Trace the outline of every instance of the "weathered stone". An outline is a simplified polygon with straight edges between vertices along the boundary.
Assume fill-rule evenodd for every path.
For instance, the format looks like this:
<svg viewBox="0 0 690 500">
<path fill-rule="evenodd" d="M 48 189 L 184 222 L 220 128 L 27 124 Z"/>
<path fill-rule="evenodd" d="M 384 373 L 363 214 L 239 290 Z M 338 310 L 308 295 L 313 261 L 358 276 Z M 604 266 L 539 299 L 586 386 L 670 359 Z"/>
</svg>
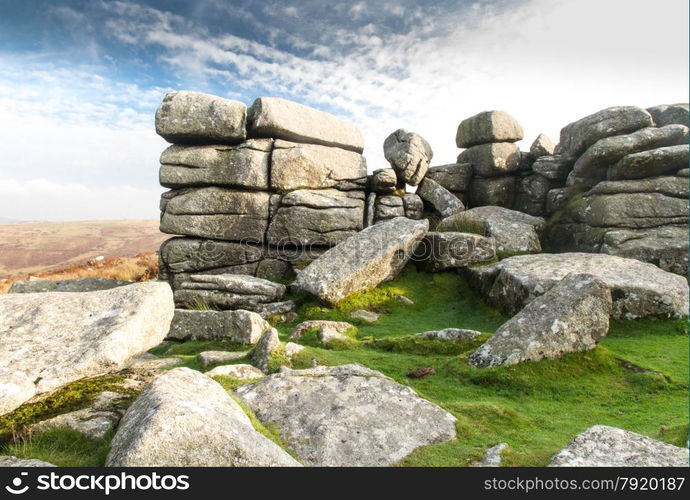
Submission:
<svg viewBox="0 0 690 500">
<path fill-rule="evenodd" d="M 264 254 L 263 248 L 255 244 L 182 237 L 176 237 L 165 241 L 161 246 L 159 253 L 164 267 L 173 273 L 193 273 L 210 269 L 217 269 L 252 264 L 256 265 L 262 258 Z"/>
<path fill-rule="evenodd" d="M 205 340 L 226 339 L 236 342 L 248 344 L 254 344 L 265 330 L 271 327 L 261 316 L 254 312 L 244 310 L 228 311 L 198 310 L 176 309 L 167 338 L 177 340 Z"/>
<path fill-rule="evenodd" d="M 584 196 L 617 194 L 632 193 L 657 193 L 666 196 L 688 199 L 688 183 L 686 179 L 675 176 L 667 176 L 665 177 L 658 177 L 632 180 L 604 181 L 600 182 L 588 191 Z"/>
<path fill-rule="evenodd" d="M 167 94 L 156 112 L 155 119 L 156 132 L 168 142 L 184 144 L 235 144 L 243 141 L 246 136 L 246 127 L 247 109 L 243 103 L 203 93 L 188 91 L 174 91 Z"/>
<path fill-rule="evenodd" d="M 375 216 L 377 193 L 371 192 L 367 194 L 365 209 L 365 219 L 363 227 L 365 228 L 373 225 L 375 221 Z"/>
<path fill-rule="evenodd" d="M 340 148 L 309 144 L 302 144 L 280 140 L 276 140 L 271 158 L 271 187 L 280 192 L 285 192 L 300 189 L 336 188 L 341 190 L 364 189 L 367 175 L 366 160 L 360 154 Z"/>
<path fill-rule="evenodd" d="M 198 308 L 200 305 L 225 309 L 246 309 L 250 311 L 255 311 L 258 305 L 280 300 L 284 294 L 286 289 L 284 285 L 247 275 L 227 274 L 197 274 L 189 276 L 189 281 L 183 282 L 178 290 L 174 292 L 176 304 L 191 309 Z"/>
<path fill-rule="evenodd" d="M 364 140 L 358 128 L 339 117 L 298 103 L 275 97 L 262 97 L 255 100 L 248 112 L 248 133 L 250 137 L 271 137 L 290 141 L 336 147 L 360 153 L 364 150 Z"/>
<path fill-rule="evenodd" d="M 685 178 L 688 178 L 690 171 L 690 169 L 686 168 L 685 168 L 678 170 L 676 173 L 677 176 Z"/>
<path fill-rule="evenodd" d="M 518 169 L 520 165 L 521 155 L 519 148 L 516 144 L 505 142 L 482 144 L 470 147 L 459 154 L 457 158 L 457 163 L 466 163 L 471 165 L 475 176 L 484 177 L 494 177 L 506 175 Z M 473 183 L 477 180 L 474 178 Z"/>
<path fill-rule="evenodd" d="M 567 200 L 567 193 L 566 188 L 555 188 L 557 189 L 552 189 L 547 192 L 545 211 L 546 214 L 552 214 L 562 208 Z"/>
<path fill-rule="evenodd" d="M 235 393 L 257 416 L 262 422 L 269 422 L 280 430 L 281 437 L 305 464 L 316 466 L 387 466 L 395 464 L 420 446 L 447 441 L 456 438 L 455 417 L 433 404 L 421 398 L 410 388 L 397 383 L 382 374 L 359 365 L 343 365 L 334 367 L 320 367 L 304 370 L 281 369 L 279 373 L 238 388 Z"/>
<path fill-rule="evenodd" d="M 402 197 L 393 195 L 377 195 L 374 216 L 374 221 L 377 223 L 397 217 L 405 217 L 405 211 Z"/>
<path fill-rule="evenodd" d="M 543 156 L 539 158 L 533 163 L 532 168 L 534 172 L 543 176 L 550 180 L 561 182 L 566 180 L 572 168 L 572 165 L 564 161 L 560 155 L 554 155 L 550 156 Z"/>
<path fill-rule="evenodd" d="M 96 440 L 102 439 L 117 424 L 124 413 L 124 404 L 128 398 L 126 394 L 106 391 L 97 395 L 89 407 L 79 410 L 59 415 L 50 419 L 39 422 L 31 427 L 32 432 L 42 432 L 50 429 L 63 428 L 74 430 L 89 439 Z"/>
<path fill-rule="evenodd" d="M 677 103 L 679 104 L 664 105 L 660 105 L 649 108 L 647 110 L 652 116 L 657 127 L 661 127 L 672 124 L 680 124 L 689 127 L 689 108 L 688 103 Z"/>
<path fill-rule="evenodd" d="M 300 323 L 292 332 L 289 337 L 291 339 L 298 339 L 305 333 L 312 330 L 327 327 L 337 332 L 342 334 L 348 331 L 350 329 L 355 327 L 347 322 L 342 322 L 322 320 L 308 320 Z"/>
<path fill-rule="evenodd" d="M 249 466 L 298 466 L 299 464 L 277 445 L 256 431 L 240 406 L 220 385 L 209 377 L 187 368 L 176 368 L 157 377 L 141 394 L 130 407 L 121 421 L 112 442 L 106 465 L 110 467 L 151 467 Z"/>
<path fill-rule="evenodd" d="M 335 189 L 323 189 L 319 190 L 295 190 L 282 197 L 280 205 L 269 225 L 267 235 L 268 242 L 279 247 L 286 245 L 308 246 L 317 245 L 331 246 L 339 243 L 362 229 L 364 216 L 364 193 L 360 191 L 342 191 Z"/>
<path fill-rule="evenodd" d="M 135 356 L 127 363 L 126 368 L 128 371 L 135 372 L 147 372 L 156 371 L 177 366 L 183 362 L 182 358 L 172 357 L 159 357 L 147 352 L 145 352 Z"/>
<path fill-rule="evenodd" d="M 422 199 L 418 195 L 411 193 L 406 193 L 402 196 L 405 215 L 406 218 L 415 220 L 419 220 L 422 218 L 424 205 Z"/>
<path fill-rule="evenodd" d="M 516 176 L 507 175 L 507 176 L 489 178 L 475 177 L 472 180 L 469 191 L 469 202 L 472 207 L 494 206 L 503 207 L 508 207 L 513 206 L 516 186 Z"/>
<path fill-rule="evenodd" d="M 454 328 L 448 328 L 436 331 L 429 331 L 417 334 L 416 335 L 425 337 L 431 339 L 435 339 L 452 341 L 463 340 L 473 340 L 480 336 L 481 332 L 474 330 Z"/>
<path fill-rule="evenodd" d="M 544 134 L 539 134 L 535 140 L 530 147 L 530 153 L 537 159 L 544 156 L 550 156 L 554 155 L 556 145 L 551 141 L 551 139 Z"/>
<path fill-rule="evenodd" d="M 351 342 L 353 340 L 351 338 L 341 333 L 334 328 L 327 325 L 322 325 L 319 329 L 317 333 L 317 337 L 323 346 L 328 346 L 334 341 L 345 343 Z"/>
<path fill-rule="evenodd" d="M 47 279 L 43 279 L 14 282 L 7 293 L 33 293 L 56 292 L 89 292 L 93 291 L 106 290 L 132 284 L 129 282 L 111 279 L 97 278 L 78 278 L 74 279 L 57 280 Z"/>
<path fill-rule="evenodd" d="M 75 293 L 25 294 L 8 294 L 0 296 L 0 415 L 9 412 L 36 394 L 46 393 L 79 379 L 115 372 L 123 368 L 132 357 L 156 346 L 165 338 L 173 315 L 172 293 L 168 284 L 161 282 L 145 282 L 102 291 Z"/>
<path fill-rule="evenodd" d="M 265 375 L 262 371 L 248 364 L 235 364 L 231 365 L 226 365 L 218 366 L 209 371 L 205 372 L 205 375 L 209 377 L 214 377 L 218 376 L 229 377 L 240 380 L 253 380 L 264 377 Z"/>
<path fill-rule="evenodd" d="M 269 139 L 251 139 L 236 146 L 219 145 L 197 146 L 172 145 L 163 152 L 160 158 L 161 167 L 159 173 L 160 184 L 165 187 L 172 188 L 190 187 L 214 185 L 238 187 L 249 189 L 267 190 L 269 186 L 269 176 L 270 160 L 273 141 Z"/>
<path fill-rule="evenodd" d="M 288 358 L 292 358 L 304 350 L 305 346 L 291 342 L 286 342 L 284 345 L 285 354 Z"/>
<path fill-rule="evenodd" d="M 500 443 L 496 445 L 489 448 L 485 453 L 479 465 L 481 467 L 500 467 L 502 460 L 502 455 L 503 451 L 509 448 L 508 443 Z"/>
<path fill-rule="evenodd" d="M 581 274 L 570 274 L 550 288 L 547 292 L 531 301 L 518 313 L 498 328 L 494 335 L 475 351 L 469 358 L 471 364 L 478 367 L 488 367 L 500 365 L 510 365 L 528 361 L 538 361 L 545 358 L 554 359 L 562 357 L 565 353 L 589 350 L 595 348 L 597 343 L 608 333 L 609 322 L 612 306 L 611 292 L 605 283 L 591 275 Z"/>
<path fill-rule="evenodd" d="M 202 367 L 206 367 L 217 364 L 225 363 L 229 363 L 246 357 L 248 353 L 240 351 L 236 352 L 226 351 L 205 351 L 198 354 L 197 358 Z"/>
<path fill-rule="evenodd" d="M 459 124 L 456 135 L 456 145 L 460 148 L 465 148 L 486 143 L 509 142 L 515 142 L 523 139 L 524 133 L 522 128 L 515 118 L 503 111 L 494 110 L 496 111 L 485 111 L 464 120 Z"/>
<path fill-rule="evenodd" d="M 553 467 L 688 467 L 688 449 L 675 446 L 628 431 L 610 426 L 597 425 L 589 428 L 577 436 L 562 450 L 553 457 L 548 465 Z"/>
<path fill-rule="evenodd" d="M 472 166 L 468 163 L 457 163 L 453 164 L 430 167 L 426 175 L 426 179 L 432 179 L 449 191 L 454 192 L 464 192 L 469 186 L 473 173 Z"/>
<path fill-rule="evenodd" d="M 277 317 L 287 318 L 294 316 L 294 312 L 296 309 L 296 305 L 294 301 L 282 301 L 278 302 L 266 303 L 258 304 L 255 309 L 255 310 L 259 315 L 265 319 L 271 319 L 272 322 Z"/>
<path fill-rule="evenodd" d="M 221 240 L 263 242 L 264 236 L 268 223 L 269 194 L 262 192 L 237 191 L 218 187 L 207 187 L 203 188 L 179 190 L 167 193 L 163 196 L 167 201 L 163 206 L 160 227 L 161 232 L 173 234 L 181 234 Z"/>
<path fill-rule="evenodd" d="M 429 206 L 441 215 L 441 217 L 448 217 L 465 209 L 464 205 L 458 198 L 445 188 L 431 179 L 425 178 L 419 185 L 416 194 Z"/>
<path fill-rule="evenodd" d="M 372 174 L 370 180 L 370 190 L 379 194 L 389 194 L 394 192 L 397 188 L 398 184 L 398 180 L 394 169 L 389 168 L 375 170 Z"/>
<path fill-rule="evenodd" d="M 413 186 L 418 185 L 424 178 L 428 170 L 430 162 L 433 156 L 433 151 L 427 141 L 417 134 L 403 129 L 398 129 L 386 138 L 383 145 L 384 155 L 395 171 L 400 181 Z"/>
<path fill-rule="evenodd" d="M 414 249 L 428 229 L 428 221 L 415 221 L 404 218 L 397 218 L 369 227 L 358 233 L 325 253 L 300 272 L 293 286 L 298 290 L 303 290 L 330 304 L 334 304 L 355 292 L 372 288 L 380 283 L 394 278 L 410 258 Z"/>
<path fill-rule="evenodd" d="M 522 177 L 516 179 L 516 188 L 515 197 L 512 208 L 515 210 L 536 216 L 541 216 L 545 214 L 545 207 L 547 195 L 554 182 L 537 173 Z"/>
<path fill-rule="evenodd" d="M 689 157 L 689 145 L 687 144 L 658 148 L 653 150 L 630 154 L 624 157 L 616 163 L 608 168 L 607 175 L 607 180 L 637 179 L 672 173 L 683 168 L 687 168 Z"/>
<path fill-rule="evenodd" d="M 358 319 L 364 321 L 368 323 L 372 323 L 377 322 L 381 315 L 372 311 L 362 309 L 358 309 L 350 312 L 350 318 L 354 319 Z"/>
<path fill-rule="evenodd" d="M 688 283 L 683 277 L 664 271 L 656 266 L 635 260 L 602 254 L 572 253 L 521 255 L 508 258 L 492 265 L 466 269 L 471 283 L 491 304 L 510 314 L 515 314 L 535 298 L 545 293 L 568 274 L 590 274 L 602 281 L 611 289 L 613 300 L 612 316 L 616 318 L 631 319 L 648 317 L 671 318 L 688 317 Z"/>
<path fill-rule="evenodd" d="M 587 149 L 583 155 L 578 158 L 574 165 L 568 181 L 568 185 L 579 185 L 592 186 L 606 178 L 607 169 L 628 155 L 663 147 L 687 144 L 688 140 L 688 128 L 681 125 L 669 125 L 661 128 L 648 127 L 630 134 L 613 136 L 599 140 Z"/>
<path fill-rule="evenodd" d="M 280 346 L 280 342 L 276 328 L 269 328 L 261 337 L 254 348 L 249 354 L 249 358 L 253 364 L 263 372 L 267 372 L 269 368 L 269 362 L 273 351 Z"/>
<path fill-rule="evenodd" d="M 532 170 L 532 166 L 537 158 L 529 152 L 521 151 L 520 154 L 520 162 L 517 171 L 518 175 L 524 172 L 528 172 Z"/>
<path fill-rule="evenodd" d="M 651 115 L 643 109 L 633 106 L 623 106 L 621 107 L 611 107 L 587 116 L 564 127 L 560 133 L 559 152 L 566 162 L 573 162 L 591 146 L 598 141 L 604 138 L 619 135 L 627 134 L 643 128 L 653 126 L 653 121 Z"/>
<path fill-rule="evenodd" d="M 437 227 L 437 231 L 471 232 L 494 238 L 497 251 L 508 253 L 541 252 L 540 235 L 546 224 L 544 219 L 501 207 L 490 206 L 471 209 L 454 215 L 441 221 Z"/>
<path fill-rule="evenodd" d="M 264 259 L 258 263 L 255 273 L 256 277 L 272 281 L 291 280 L 295 277 L 295 273 L 290 263 L 277 259 Z"/>
<path fill-rule="evenodd" d="M 32 467 L 56 467 L 55 465 L 50 463 L 35 459 L 22 459 L 12 456 L 0 456 L 0 467 L 19 467 L 23 468 Z"/>
<path fill-rule="evenodd" d="M 474 263 L 490 261 L 496 257 L 495 240 L 477 234 L 457 232 L 428 232 L 415 250 L 413 258 L 415 261 L 424 262 L 429 271 L 436 272 L 448 269 L 465 267 Z"/>
</svg>

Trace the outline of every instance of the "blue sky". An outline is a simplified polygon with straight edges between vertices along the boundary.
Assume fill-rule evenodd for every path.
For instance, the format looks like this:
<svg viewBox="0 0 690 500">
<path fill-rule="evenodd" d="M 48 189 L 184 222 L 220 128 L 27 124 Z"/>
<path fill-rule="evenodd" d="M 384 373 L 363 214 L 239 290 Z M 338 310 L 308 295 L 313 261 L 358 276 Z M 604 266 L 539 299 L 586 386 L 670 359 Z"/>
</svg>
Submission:
<svg viewBox="0 0 690 500">
<path fill-rule="evenodd" d="M 194 89 L 247 102 L 261 95 L 282 96 L 341 115 L 357 124 L 364 132 L 369 169 L 386 166 L 380 146 L 388 134 L 401 126 L 421 133 L 434 147 L 434 164 L 452 163 L 458 152 L 454 144 L 455 127 L 464 118 L 485 109 L 503 109 L 516 116 L 525 128 L 524 150 L 541 131 L 557 141 L 560 127 L 587 114 L 612 105 L 633 104 L 643 106 L 688 100 L 688 0 L 526 0 L 336 1 L 312 0 L 90 1 L 0 0 L 0 218 L 27 220 L 78 220 L 108 218 L 156 218 L 160 188 L 157 184 L 158 156 L 167 144 L 153 132 L 153 113 L 165 93 L 172 89 Z"/>
</svg>

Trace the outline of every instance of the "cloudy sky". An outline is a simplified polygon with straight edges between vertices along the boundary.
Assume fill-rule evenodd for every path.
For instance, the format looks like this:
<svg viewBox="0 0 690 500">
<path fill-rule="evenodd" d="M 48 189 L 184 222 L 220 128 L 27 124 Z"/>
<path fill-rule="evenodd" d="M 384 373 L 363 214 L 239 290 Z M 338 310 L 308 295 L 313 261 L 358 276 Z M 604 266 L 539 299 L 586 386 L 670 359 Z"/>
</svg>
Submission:
<svg viewBox="0 0 690 500">
<path fill-rule="evenodd" d="M 154 218 L 158 216 L 157 160 L 166 143 L 154 134 L 153 114 L 164 94 L 171 89 L 194 89 L 247 102 L 261 95 L 281 96 L 343 116 L 363 129 L 370 169 L 386 166 L 381 147 L 384 137 L 401 126 L 422 134 L 434 148 L 434 164 L 452 163 L 458 151 L 454 144 L 455 128 L 462 119 L 485 109 L 502 109 L 514 115 L 525 126 L 524 150 L 541 131 L 557 141 L 561 126 L 607 106 L 632 104 L 646 107 L 661 103 L 688 102 L 688 0 L 375 0 L 365 1 L 283 0 L 111 1 L 89 0 L 0 0 L 0 218 L 27 220 L 77 220 L 111 218 Z"/>
</svg>

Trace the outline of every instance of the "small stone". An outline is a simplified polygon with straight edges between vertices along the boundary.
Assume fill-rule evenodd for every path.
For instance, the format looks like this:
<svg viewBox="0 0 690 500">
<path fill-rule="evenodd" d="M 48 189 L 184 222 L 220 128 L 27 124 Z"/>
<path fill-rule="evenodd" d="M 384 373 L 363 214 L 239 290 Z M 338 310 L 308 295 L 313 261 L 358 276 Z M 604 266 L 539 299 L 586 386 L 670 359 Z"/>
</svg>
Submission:
<svg viewBox="0 0 690 500">
<path fill-rule="evenodd" d="M 482 459 L 481 464 L 482 467 L 501 467 L 502 455 L 503 451 L 509 447 L 507 443 L 499 443 L 486 451 Z"/>
<path fill-rule="evenodd" d="M 205 351 L 198 354 L 197 357 L 202 367 L 207 367 L 216 364 L 227 363 L 247 357 L 248 353 L 246 352 L 211 351 Z"/>
<path fill-rule="evenodd" d="M 292 342 L 288 342 L 284 344 L 285 353 L 288 358 L 292 358 L 304 350 L 305 346 Z"/>
<path fill-rule="evenodd" d="M 403 295 L 395 295 L 395 300 L 401 303 L 406 305 L 410 305 L 410 306 L 415 304 L 414 301 Z"/>
<path fill-rule="evenodd" d="M 222 376 L 234 378 L 240 380 L 253 380 L 261 378 L 265 376 L 263 372 L 251 365 L 247 364 L 233 364 L 227 365 L 218 366 L 209 371 L 204 374 L 210 377 Z"/>
<path fill-rule="evenodd" d="M 376 322 L 380 318 L 380 314 L 370 311 L 362 309 L 358 309 L 351 312 L 350 317 L 354 319 L 359 319 L 371 323 Z"/>
<path fill-rule="evenodd" d="M 462 340 L 474 340 L 481 335 L 481 332 L 474 330 L 454 328 L 448 328 L 436 331 L 429 331 L 417 334 L 416 335 L 425 337 L 431 339 L 436 339 L 453 341 Z"/>
<path fill-rule="evenodd" d="M 310 321 L 305 321 L 296 326 L 288 338 L 293 339 L 298 339 L 305 333 L 311 330 L 327 327 L 337 332 L 343 334 L 354 326 L 347 322 L 342 322 L 322 320 L 308 320 Z"/>
<path fill-rule="evenodd" d="M 273 351 L 280 346 L 280 342 L 278 332 L 275 328 L 271 328 L 264 333 L 257 343 L 253 350 L 249 354 L 249 358 L 253 364 L 263 372 L 268 372 L 270 358 Z"/>
<path fill-rule="evenodd" d="M 427 366 L 423 366 L 411 371 L 406 374 L 407 377 L 417 379 L 426 377 L 431 375 L 435 375 L 437 372 L 433 367 Z"/>
</svg>

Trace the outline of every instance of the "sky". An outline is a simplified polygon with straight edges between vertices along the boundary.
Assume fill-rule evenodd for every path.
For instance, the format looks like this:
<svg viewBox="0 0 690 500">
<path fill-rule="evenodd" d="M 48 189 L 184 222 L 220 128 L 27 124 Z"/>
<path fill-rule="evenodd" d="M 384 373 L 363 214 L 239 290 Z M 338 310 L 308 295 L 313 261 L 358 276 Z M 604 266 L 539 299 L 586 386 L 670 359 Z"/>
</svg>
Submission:
<svg viewBox="0 0 690 500">
<path fill-rule="evenodd" d="M 203 91 L 250 104 L 258 96 L 280 96 L 339 115 L 360 127 L 366 140 L 365 154 L 370 170 L 387 166 L 382 151 L 383 139 L 398 127 L 421 133 L 435 150 L 432 165 L 453 163 L 458 153 L 454 140 L 458 122 L 483 110 L 500 109 L 514 115 L 526 130 L 521 146 L 525 151 L 540 132 L 557 142 L 561 127 L 597 110 L 616 105 L 646 106 L 688 101 L 688 0 L 369 0 L 200 0 L 194 1 L 0 0 L 0 219 L 56 221 L 158 217 L 158 158 L 167 143 L 154 134 L 154 112 L 166 92 L 176 89 Z"/>
</svg>

